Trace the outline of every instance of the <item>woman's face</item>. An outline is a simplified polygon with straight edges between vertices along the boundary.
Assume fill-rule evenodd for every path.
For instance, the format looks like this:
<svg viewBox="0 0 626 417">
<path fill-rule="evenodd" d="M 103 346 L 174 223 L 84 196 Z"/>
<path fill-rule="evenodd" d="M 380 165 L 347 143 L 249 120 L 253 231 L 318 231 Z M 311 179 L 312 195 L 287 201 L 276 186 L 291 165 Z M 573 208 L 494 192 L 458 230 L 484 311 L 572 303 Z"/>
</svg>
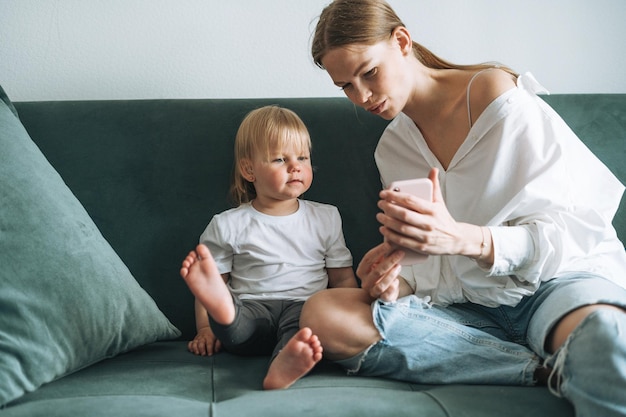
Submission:
<svg viewBox="0 0 626 417">
<path fill-rule="evenodd" d="M 348 98 L 355 104 L 362 107 L 368 111 L 389 120 L 398 115 L 404 108 L 410 95 L 411 87 L 407 62 L 407 54 L 412 54 L 410 46 L 410 38 L 406 49 L 406 39 L 400 42 L 397 36 L 392 36 L 389 40 L 370 45 L 357 44 L 340 47 L 329 50 L 324 56 L 321 61 L 334 83 L 343 90 Z"/>
</svg>

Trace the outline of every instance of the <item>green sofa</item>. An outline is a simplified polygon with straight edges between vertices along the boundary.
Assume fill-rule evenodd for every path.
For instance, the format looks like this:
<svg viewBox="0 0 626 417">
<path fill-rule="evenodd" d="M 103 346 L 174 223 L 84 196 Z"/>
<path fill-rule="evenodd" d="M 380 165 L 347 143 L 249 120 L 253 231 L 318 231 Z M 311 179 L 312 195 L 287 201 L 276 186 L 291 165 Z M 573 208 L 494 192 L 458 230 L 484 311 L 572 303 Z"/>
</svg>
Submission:
<svg viewBox="0 0 626 417">
<path fill-rule="evenodd" d="M 181 260 L 195 244 L 212 215 L 229 207 L 227 196 L 232 160 L 232 146 L 236 130 L 245 113 L 264 104 L 279 104 L 297 112 L 309 128 L 313 143 L 314 182 L 304 198 L 335 204 L 343 216 L 345 237 L 357 264 L 365 252 L 381 240 L 375 218 L 379 180 L 373 158 L 374 147 L 387 122 L 356 108 L 345 98 L 312 98 L 19 102 L 12 104 L 4 95 L 0 131 L 11 130 L 0 152 L 17 137 L 26 142 L 19 121 L 62 180 L 55 177 L 53 168 L 45 168 L 43 175 L 23 161 L 12 170 L 35 176 L 27 186 L 13 187 L 17 180 L 2 170 L 3 191 L 20 203 L 24 189 L 48 181 L 54 181 L 29 195 L 30 202 L 9 216 L 0 217 L 0 251 L 19 254 L 3 258 L 8 265 L 19 264 L 0 280 L 0 292 L 13 285 L 11 297 L 0 298 L 0 313 L 6 317 L 5 326 L 28 315 L 29 322 L 15 326 L 15 332 L 46 322 L 38 333 L 25 331 L 18 338 L 0 328 L 0 354 L 18 358 L 6 365 L 16 376 L 0 410 L 0 416 L 218 416 L 465 416 L 573 416 L 573 409 L 566 401 L 553 396 L 543 387 L 479 386 L 458 385 L 426 386 L 374 378 L 348 377 L 331 363 L 323 363 L 287 390 L 263 391 L 261 385 L 267 366 L 268 357 L 239 357 L 224 352 L 208 358 L 187 353 L 186 342 L 195 335 L 193 297 L 178 274 Z M 119 259 L 103 261 L 71 283 L 88 292 L 91 285 L 105 285 L 109 277 L 92 278 L 103 266 L 123 262 L 132 277 L 87 296 L 72 295 L 75 287 L 58 289 L 53 284 L 37 294 L 32 287 L 57 269 L 66 271 L 55 279 L 63 286 L 66 274 L 72 274 L 71 264 L 93 255 L 89 253 L 62 262 L 47 253 L 74 238 L 55 235 L 45 252 L 36 243 L 8 246 L 12 226 L 24 217 L 46 222 L 63 216 L 63 208 L 57 213 L 48 208 L 31 216 L 32 207 L 56 203 L 58 194 L 66 195 L 60 182 L 64 182 L 88 213 L 71 214 L 82 219 L 79 225 L 62 225 L 59 230 L 82 229 L 88 215 L 101 233 Z M 554 95 L 545 97 L 596 154 L 626 183 L 626 95 L 587 95 Z M 77 319 L 88 315 L 90 323 L 79 322 L 62 331 L 72 335 L 86 326 L 94 331 L 56 350 L 47 349 L 47 338 L 56 338 L 55 323 Z M 104 348 L 113 338 L 124 339 L 116 348 L 88 356 L 49 374 L 48 369 L 59 362 L 68 349 L 78 351 Z M 136 292 L 144 304 L 129 316 L 115 303 Z M 613 221 L 623 242 L 626 238 L 626 198 Z M 13 344 L 28 349 L 31 338 L 47 332 L 38 352 L 21 356 Z M 48 264 L 42 272 L 22 274 L 23 266 L 38 262 L 43 256 Z M 35 308 L 62 292 L 66 296 L 47 308 Z M 0 163 L 9 164 L 25 152 L 20 149 Z M 126 344 L 126 338 L 143 331 L 142 339 Z M 133 276 L 142 288 L 126 290 Z M 37 202 L 51 187 L 55 190 L 44 202 Z M 155 318 L 138 316 L 140 310 L 150 310 Z M 38 158 L 36 149 L 28 148 L 39 164 L 46 165 Z M 12 207 L 0 202 L 1 211 L 16 210 Z M 103 316 L 103 324 L 90 324 Z M 43 359 L 31 363 L 35 353 Z M 76 236 L 83 246 L 83 233 Z M 31 370 L 27 379 L 20 372 Z M 150 331 L 151 323 L 161 327 Z"/>
</svg>

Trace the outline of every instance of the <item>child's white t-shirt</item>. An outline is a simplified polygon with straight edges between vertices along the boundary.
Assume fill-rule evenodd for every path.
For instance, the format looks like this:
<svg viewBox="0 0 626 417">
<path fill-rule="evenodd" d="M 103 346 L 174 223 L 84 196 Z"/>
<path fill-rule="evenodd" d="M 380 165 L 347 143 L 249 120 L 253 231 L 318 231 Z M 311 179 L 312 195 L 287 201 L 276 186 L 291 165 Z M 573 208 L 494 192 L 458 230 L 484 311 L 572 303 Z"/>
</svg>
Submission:
<svg viewBox="0 0 626 417">
<path fill-rule="evenodd" d="M 304 300 L 316 292 L 328 287 L 327 268 L 352 267 L 352 256 L 345 244 L 339 212 L 335 206 L 299 199 L 299 208 L 295 213 L 285 216 L 271 216 L 259 212 L 249 203 L 215 215 L 200 238 L 200 242 L 209 248 L 221 274 L 230 273 L 229 288 L 242 299 L 277 299 Z"/>
</svg>

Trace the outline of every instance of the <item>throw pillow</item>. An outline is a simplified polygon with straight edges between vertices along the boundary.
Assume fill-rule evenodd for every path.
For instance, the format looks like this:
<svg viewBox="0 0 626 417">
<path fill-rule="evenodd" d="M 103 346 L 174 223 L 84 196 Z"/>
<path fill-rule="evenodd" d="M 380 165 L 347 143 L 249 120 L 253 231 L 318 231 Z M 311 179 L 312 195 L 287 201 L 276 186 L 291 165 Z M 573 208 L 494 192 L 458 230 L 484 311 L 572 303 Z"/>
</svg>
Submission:
<svg viewBox="0 0 626 417">
<path fill-rule="evenodd" d="M 153 341 L 178 337 L 180 333 L 161 312 L 153 300 L 139 285 L 124 264 L 101 234 L 85 210 L 31 139 L 21 123 L 11 102 L 0 86 L 0 407 L 43 384 L 102 360 Z"/>
</svg>

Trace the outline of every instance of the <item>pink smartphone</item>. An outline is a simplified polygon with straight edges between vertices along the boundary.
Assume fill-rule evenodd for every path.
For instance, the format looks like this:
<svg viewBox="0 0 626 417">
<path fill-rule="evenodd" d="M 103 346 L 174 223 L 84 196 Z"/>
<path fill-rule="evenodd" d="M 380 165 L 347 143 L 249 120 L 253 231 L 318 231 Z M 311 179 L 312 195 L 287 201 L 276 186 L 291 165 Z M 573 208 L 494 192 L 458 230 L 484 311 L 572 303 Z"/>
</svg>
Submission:
<svg viewBox="0 0 626 417">
<path fill-rule="evenodd" d="M 404 180 L 392 182 L 387 189 L 394 191 L 408 193 L 425 200 L 432 201 L 433 185 L 431 180 L 427 178 L 420 178 L 418 179 Z M 411 265 L 425 261 L 428 257 L 428 255 L 411 250 L 407 248 L 401 248 L 406 254 L 399 264 L 404 265 Z"/>
</svg>

